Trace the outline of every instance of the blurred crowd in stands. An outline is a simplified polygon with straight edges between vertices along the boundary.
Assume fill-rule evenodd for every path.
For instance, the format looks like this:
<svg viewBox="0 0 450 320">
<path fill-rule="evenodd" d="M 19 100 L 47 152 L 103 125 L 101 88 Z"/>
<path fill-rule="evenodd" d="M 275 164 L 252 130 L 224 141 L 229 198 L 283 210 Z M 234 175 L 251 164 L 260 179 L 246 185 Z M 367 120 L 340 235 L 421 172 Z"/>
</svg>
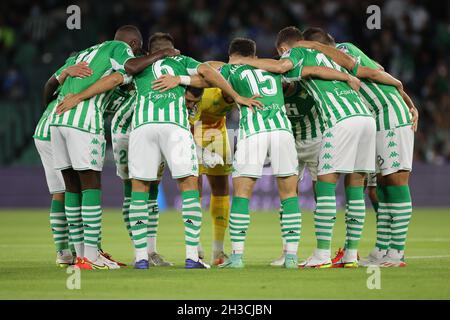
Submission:
<svg viewBox="0 0 450 320">
<path fill-rule="evenodd" d="M 48 77 L 61 65 L 70 53 L 111 38 L 116 28 L 123 24 L 136 24 L 141 30 L 145 39 L 155 31 L 170 32 L 175 38 L 177 48 L 186 54 L 203 61 L 215 59 L 226 60 L 228 43 L 234 36 L 245 36 L 257 41 L 259 57 L 270 57 L 274 55 L 274 40 L 278 30 L 289 25 L 295 25 L 299 27 L 320 26 L 334 36 L 338 42 L 353 42 L 384 66 L 390 73 L 401 79 L 420 110 L 420 126 L 416 137 L 415 160 L 438 165 L 450 162 L 450 6 L 448 1 L 390 0 L 290 0 L 250 1 L 228 0 L 215 1 L 197 0 L 164 0 L 96 1 L 17 0 L 0 2 L 0 101 L 15 101 L 27 99 L 31 91 L 39 91 Z M 81 7 L 81 30 L 67 30 L 66 25 L 66 7 L 72 3 Z M 367 7 L 376 3 L 381 9 L 382 21 L 381 30 L 370 30 L 366 27 Z"/>
</svg>

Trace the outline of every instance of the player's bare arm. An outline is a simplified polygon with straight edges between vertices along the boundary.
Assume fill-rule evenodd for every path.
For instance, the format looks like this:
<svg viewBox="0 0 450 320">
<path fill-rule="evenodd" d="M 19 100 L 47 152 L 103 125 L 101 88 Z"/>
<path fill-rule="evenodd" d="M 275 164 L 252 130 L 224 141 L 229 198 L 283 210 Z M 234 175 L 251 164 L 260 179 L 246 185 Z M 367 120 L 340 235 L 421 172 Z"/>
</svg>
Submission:
<svg viewBox="0 0 450 320">
<path fill-rule="evenodd" d="M 303 40 L 297 42 L 296 46 L 312 49 L 314 49 L 321 52 L 330 58 L 336 63 L 341 66 L 350 71 L 354 70 L 356 63 L 356 59 L 336 48 L 332 46 L 323 44 L 317 41 L 311 41 Z M 402 83 L 386 72 L 382 69 L 372 69 L 367 67 L 359 66 L 357 72 L 357 77 L 361 79 L 368 79 L 378 83 L 395 86 L 400 90 L 403 88 Z"/>
<path fill-rule="evenodd" d="M 350 71 L 355 67 L 356 63 L 355 59 L 349 55 L 339 50 L 334 47 L 327 45 L 321 43 L 316 41 L 311 41 L 304 40 L 296 42 L 295 47 L 302 47 L 316 50 L 321 52 L 330 58 L 339 65 Z"/>
<path fill-rule="evenodd" d="M 198 75 L 188 76 L 174 76 L 169 74 L 165 74 L 156 80 L 152 82 L 152 89 L 161 91 L 159 92 L 164 92 L 168 90 L 172 89 L 180 85 L 188 85 L 197 88 L 208 88 L 212 86 L 202 77 Z"/>
<path fill-rule="evenodd" d="M 165 74 L 159 78 L 152 83 L 152 89 L 161 91 L 159 92 L 164 92 L 171 89 L 176 87 L 179 85 L 188 85 L 197 88 L 208 88 L 213 86 L 202 77 L 198 75 L 194 75 L 189 77 L 176 76 Z M 206 63 L 216 70 L 218 70 L 226 63 L 219 61 L 208 61 Z"/>
<path fill-rule="evenodd" d="M 366 67 L 360 66 L 357 71 L 357 72 L 356 76 L 361 79 L 368 79 L 373 81 L 379 83 L 387 85 L 395 86 L 399 91 L 403 90 L 403 84 L 397 79 L 388 73 L 380 69 L 373 69 Z"/>
<path fill-rule="evenodd" d="M 248 107 L 253 110 L 254 107 L 260 108 L 264 105 L 259 101 L 255 99 L 255 97 L 248 98 L 240 96 L 220 74 L 207 63 L 204 63 L 199 66 L 198 71 L 199 75 L 200 75 L 214 87 L 220 88 L 223 92 L 231 97 L 237 104 Z"/>
<path fill-rule="evenodd" d="M 302 78 L 319 78 L 325 80 L 335 80 L 347 82 L 355 91 L 359 91 L 360 86 L 362 82 L 357 78 L 351 75 L 331 68 L 318 66 L 305 66 L 302 70 L 302 75 L 301 73 Z"/>
<path fill-rule="evenodd" d="M 124 76 L 120 73 L 117 72 L 110 75 L 103 77 L 88 88 L 81 92 L 77 94 L 71 95 L 67 95 L 61 103 L 57 106 L 56 111 L 57 114 L 61 114 L 73 108 L 81 102 L 92 97 L 102 93 L 113 89 L 120 85 L 124 82 Z"/>
<path fill-rule="evenodd" d="M 219 70 L 224 64 L 225 66 L 225 63 L 221 61 L 207 61 L 208 64 L 213 68 L 217 70 Z"/>
<path fill-rule="evenodd" d="M 407 105 L 412 116 L 411 123 L 412 121 L 412 130 L 417 133 L 419 117 L 419 113 L 417 108 L 414 103 L 410 97 L 404 90 L 400 90 L 400 93 L 402 97 Z"/>
<path fill-rule="evenodd" d="M 265 70 L 270 72 L 275 73 L 281 74 L 289 71 L 294 68 L 293 62 L 288 59 L 282 59 L 278 60 L 272 59 L 261 59 L 249 57 L 235 56 L 230 57 L 229 64 L 244 64 L 252 66 L 256 68 Z"/>
<path fill-rule="evenodd" d="M 61 74 L 57 79 L 60 85 L 62 85 L 65 81 L 67 77 L 76 77 L 83 78 L 91 76 L 93 73 L 92 69 L 89 66 L 87 62 L 83 61 L 79 63 L 69 67 L 63 70 Z"/>
<path fill-rule="evenodd" d="M 58 87 L 64 83 L 68 76 L 84 78 L 92 75 L 93 71 L 88 66 L 87 62 L 79 62 L 81 63 L 65 68 L 58 77 L 52 76 L 47 82 L 44 87 L 43 98 L 43 105 L 46 106 L 55 98 L 54 95 Z"/>
<path fill-rule="evenodd" d="M 133 76 L 141 72 L 146 68 L 157 61 L 166 57 L 179 55 L 181 51 L 171 48 L 160 50 L 150 54 L 135 58 L 128 60 L 125 64 L 125 70 L 128 74 Z"/>
</svg>

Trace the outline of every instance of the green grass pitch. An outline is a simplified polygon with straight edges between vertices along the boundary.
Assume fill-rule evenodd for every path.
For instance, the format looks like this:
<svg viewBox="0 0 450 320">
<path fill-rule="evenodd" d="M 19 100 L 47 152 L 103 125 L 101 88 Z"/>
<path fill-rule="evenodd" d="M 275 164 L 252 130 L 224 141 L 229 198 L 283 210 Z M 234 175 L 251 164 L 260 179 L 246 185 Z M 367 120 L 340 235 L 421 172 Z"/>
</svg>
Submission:
<svg viewBox="0 0 450 320">
<path fill-rule="evenodd" d="M 57 268 L 54 263 L 55 256 L 48 224 L 48 213 L 44 210 L 0 210 L 0 299 L 431 299 L 450 299 L 450 210 L 417 209 L 414 213 L 407 246 L 408 267 L 399 269 L 381 269 L 381 289 L 369 290 L 366 285 L 369 275 L 365 268 L 353 269 L 289 270 L 269 267 L 268 262 L 280 254 L 280 237 L 278 214 L 265 212 L 252 212 L 245 258 L 246 268 L 242 270 L 184 270 L 183 228 L 180 214 L 171 211 L 161 214 L 158 244 L 160 253 L 177 265 L 171 268 L 153 268 L 144 271 L 128 268 L 110 271 L 82 271 L 81 276 L 81 290 L 70 290 L 66 288 L 67 272 Z M 120 211 L 116 209 L 104 209 L 103 247 L 116 258 L 129 263 L 134 255 L 123 223 Z M 313 221 L 311 211 L 303 214 L 303 229 L 299 255 L 300 259 L 305 258 L 312 252 L 314 245 Z M 362 255 L 366 255 L 374 243 L 375 225 L 375 215 L 369 210 L 360 250 Z M 211 239 L 211 218 L 205 214 L 202 242 L 209 258 Z M 335 229 L 334 249 L 343 244 L 344 232 L 343 215 L 341 211 Z M 231 247 L 226 241 L 227 251 Z"/>
</svg>

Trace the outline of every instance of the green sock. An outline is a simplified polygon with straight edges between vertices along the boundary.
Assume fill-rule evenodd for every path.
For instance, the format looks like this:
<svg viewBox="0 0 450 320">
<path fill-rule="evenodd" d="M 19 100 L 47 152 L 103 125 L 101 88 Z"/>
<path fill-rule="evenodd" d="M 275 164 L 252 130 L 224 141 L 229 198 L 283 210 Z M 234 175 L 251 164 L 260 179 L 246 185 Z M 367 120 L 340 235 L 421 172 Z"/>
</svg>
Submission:
<svg viewBox="0 0 450 320">
<path fill-rule="evenodd" d="M 70 241 L 74 246 L 77 257 L 84 258 L 84 252 L 83 247 L 84 238 L 82 218 L 81 209 L 81 194 L 77 193 L 65 192 L 65 211 L 69 229 L 69 235 Z"/>
<path fill-rule="evenodd" d="M 56 251 L 60 251 L 69 249 L 69 244 L 68 225 L 65 213 L 64 203 L 56 200 L 52 200 L 51 204 L 50 217 L 50 223 L 53 236 L 54 243 L 56 248 Z"/>
<path fill-rule="evenodd" d="M 144 260 L 148 260 L 147 245 L 148 212 L 148 192 L 131 192 L 131 201 L 129 213 L 130 228 L 131 228 L 133 242 L 135 250 L 135 257 L 136 261 Z"/>
<path fill-rule="evenodd" d="M 82 216 L 84 231 L 84 256 L 91 261 L 95 261 L 97 258 L 97 252 L 98 246 L 101 230 L 101 219 L 102 215 L 101 202 L 101 189 L 89 189 L 82 192 Z"/>
<path fill-rule="evenodd" d="M 157 203 L 158 191 L 158 184 L 152 184 L 150 188 L 148 205 L 149 207 L 149 221 L 147 237 L 148 248 L 149 253 L 156 252 L 156 244 L 157 232 L 159 220 L 159 208 Z"/>
<path fill-rule="evenodd" d="M 182 215 L 184 223 L 185 229 L 186 259 L 198 260 L 198 249 L 200 234 L 202 219 L 202 213 L 200 201 L 199 190 L 192 190 L 186 191 L 181 193 L 182 199 Z"/>
<path fill-rule="evenodd" d="M 408 184 L 401 186 L 386 186 L 386 196 L 390 213 L 392 218 L 391 229 L 391 237 L 390 248 L 402 251 L 404 250 L 409 225 L 412 213 L 412 207 L 410 191 Z"/>
<path fill-rule="evenodd" d="M 345 188 L 346 198 L 346 242 L 345 249 L 357 249 L 360 241 L 365 219 L 365 210 L 364 191 L 364 187 L 357 187 L 349 186 Z"/>
<path fill-rule="evenodd" d="M 123 220 L 125 224 L 128 234 L 131 240 L 132 240 L 132 236 L 129 217 L 129 212 L 131 200 L 131 181 L 129 180 L 124 180 L 123 188 L 124 196 L 123 204 L 122 209 Z"/>
<path fill-rule="evenodd" d="M 229 225 L 230 225 L 230 235 L 232 246 L 233 254 L 243 254 L 244 250 L 244 245 L 250 221 L 249 208 L 249 199 L 240 197 L 233 197 L 232 202 Z"/>
<path fill-rule="evenodd" d="M 381 250 L 385 250 L 389 249 L 390 242 L 391 236 L 391 224 L 392 218 L 391 218 L 386 198 L 386 187 L 381 186 L 377 186 L 377 196 L 379 205 L 376 217 L 377 217 L 376 238 L 376 247 Z"/>
<path fill-rule="evenodd" d="M 334 224 L 336 219 L 336 184 L 327 182 L 317 181 L 316 185 L 317 203 L 314 220 L 315 224 L 315 231 L 317 242 L 317 249 L 331 249 L 331 242 Z"/>
<path fill-rule="evenodd" d="M 282 201 L 282 205 L 283 211 L 281 222 L 282 226 L 282 235 L 285 240 L 286 246 L 285 250 L 287 254 L 297 254 L 301 231 L 301 213 L 297 197 L 292 197 Z"/>
</svg>

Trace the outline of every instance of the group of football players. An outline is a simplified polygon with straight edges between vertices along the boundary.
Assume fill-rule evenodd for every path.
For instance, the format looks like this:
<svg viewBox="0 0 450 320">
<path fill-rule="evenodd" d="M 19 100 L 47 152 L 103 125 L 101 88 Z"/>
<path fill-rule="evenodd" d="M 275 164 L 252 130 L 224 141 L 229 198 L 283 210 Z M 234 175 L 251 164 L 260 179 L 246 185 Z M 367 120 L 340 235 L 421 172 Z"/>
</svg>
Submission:
<svg viewBox="0 0 450 320">
<path fill-rule="evenodd" d="M 47 82 L 44 89 L 44 103 L 47 107 L 35 131 L 35 142 L 43 163 L 52 200 L 50 221 L 57 254 L 57 265 L 64 266 L 73 264 L 82 269 L 117 269 L 124 265 L 103 251 L 101 245 L 101 174 L 105 153 L 105 119 L 110 119 L 113 152 L 118 176 L 122 179 L 124 189 L 123 216 L 135 253 L 134 269 L 147 269 L 151 266 L 172 266 L 158 253 L 156 245 L 159 214 L 157 201 L 159 181 L 165 168 L 169 169 L 181 192 L 186 254 L 185 267 L 189 269 L 209 269 L 200 240 L 202 218 L 201 197 L 202 184 L 199 175 L 206 175 L 211 188 L 210 210 L 213 220 L 214 236 L 211 264 L 224 268 L 242 268 L 245 241 L 250 221 L 249 205 L 254 185 L 262 175 L 264 163 L 269 158 L 273 174 L 276 178 L 280 197 L 280 222 L 284 254 L 270 265 L 290 268 L 316 268 L 369 266 L 404 267 L 404 249 L 412 208 L 408 184 L 418 112 L 401 83 L 351 43 L 336 44 L 333 38 L 319 27 L 301 31 L 294 27 L 283 28 L 278 34 L 276 43 L 279 59 L 257 59 L 255 41 L 238 37 L 230 42 L 228 63 L 212 61 L 202 63 L 179 53 L 170 34 L 156 33 L 149 38 L 147 51 L 143 49 L 143 39 L 137 27 L 126 25 L 117 30 L 115 38 L 76 53 Z M 317 204 L 314 219 L 317 247 L 310 257 L 299 265 L 297 255 L 301 232 L 301 212 L 299 203 L 298 184 L 307 168 L 312 176 Z M 377 214 L 377 237 L 375 247 L 365 259 L 359 260 L 358 251 L 366 212 L 364 194 L 366 185 L 371 189 L 371 199 Z M 331 257 L 331 244 L 336 212 L 336 183 L 344 175 L 346 202 L 346 241 L 335 257 Z M 225 115 L 235 107 L 239 109 L 239 132 L 235 155 L 231 154 Z M 232 248 L 230 257 L 224 253 L 224 236 L 228 225 Z M 230 173 L 233 179 L 231 209 L 229 178 Z"/>
</svg>

